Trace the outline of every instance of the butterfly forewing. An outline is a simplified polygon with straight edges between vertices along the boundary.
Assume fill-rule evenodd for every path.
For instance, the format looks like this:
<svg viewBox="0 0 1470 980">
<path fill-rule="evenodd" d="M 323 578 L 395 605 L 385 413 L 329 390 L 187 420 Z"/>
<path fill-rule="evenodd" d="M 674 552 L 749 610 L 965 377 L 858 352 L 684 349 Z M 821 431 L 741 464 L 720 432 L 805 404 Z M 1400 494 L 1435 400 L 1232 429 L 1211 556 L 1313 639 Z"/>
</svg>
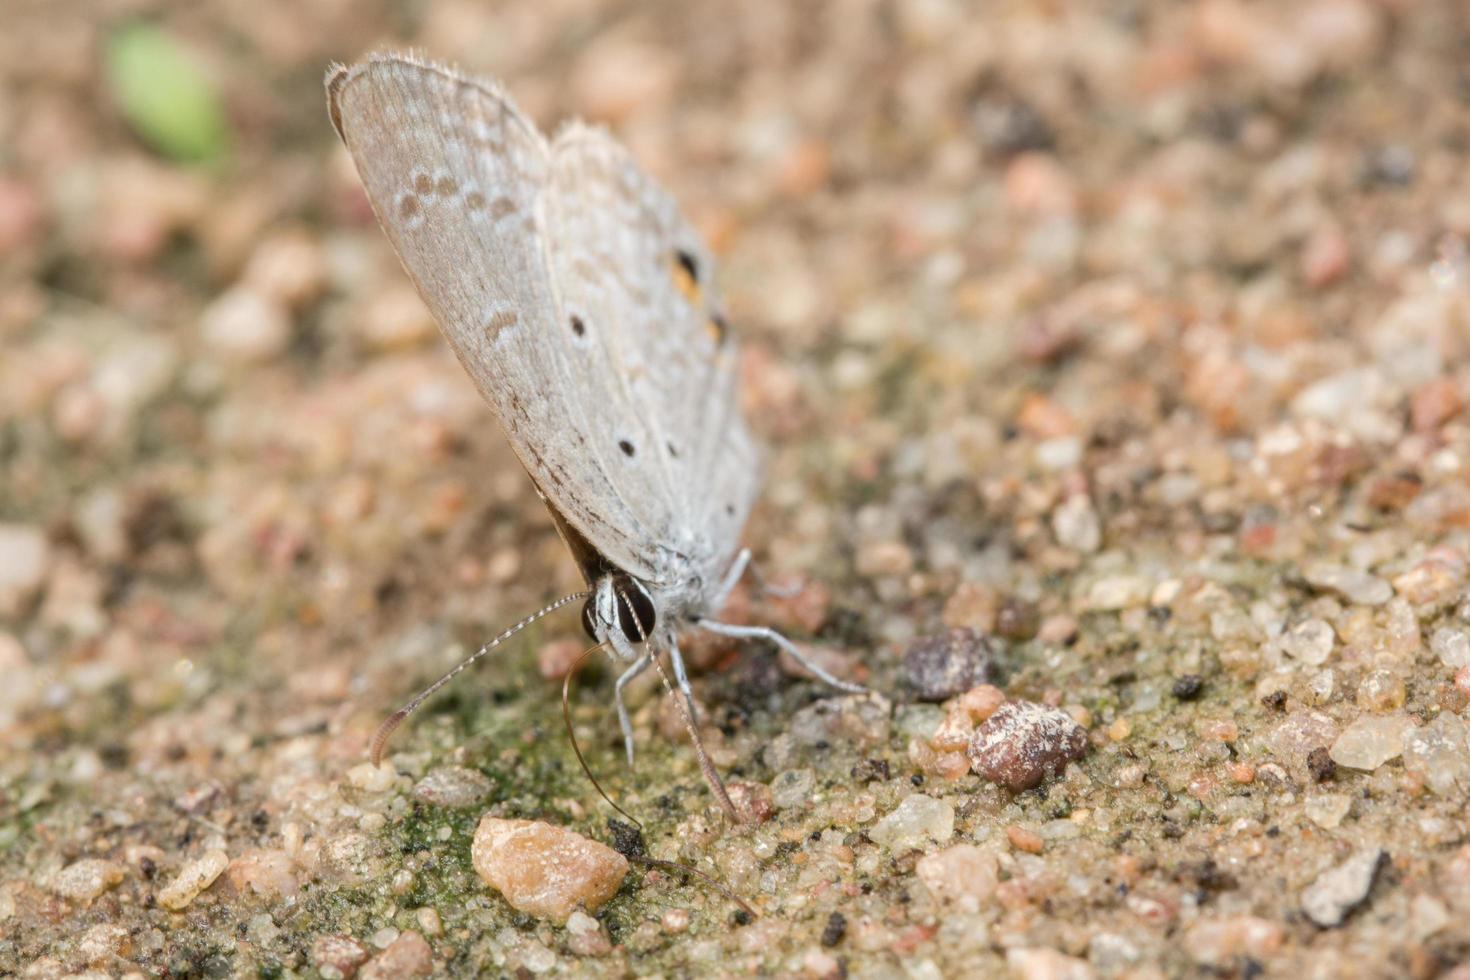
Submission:
<svg viewBox="0 0 1470 980">
<path fill-rule="evenodd" d="M 389 239 L 465 368 L 495 411 L 510 443 L 549 503 L 611 563 L 632 574 L 652 580 L 657 572 L 653 559 L 667 532 L 644 500 L 645 481 L 630 480 L 617 440 L 607 441 L 606 406 L 582 387 L 590 373 L 579 365 L 574 329 L 555 281 L 552 238 L 549 232 L 550 150 L 533 125 L 496 89 L 439 67 L 399 57 L 381 57 L 335 73 L 328 82 L 331 115 L 356 164 L 368 196 Z"/>
<path fill-rule="evenodd" d="M 638 490 L 628 504 L 644 525 L 664 528 L 668 545 L 710 566 L 712 579 L 728 564 L 754 493 L 757 470 L 754 449 L 736 404 L 737 351 L 720 314 L 712 260 L 671 199 L 636 166 L 629 154 L 602 130 L 575 125 L 560 134 L 552 148 L 552 223 L 557 287 L 568 306 L 587 313 L 577 346 L 585 349 L 583 384 L 610 403 L 605 425 L 623 427 L 598 437 L 618 444 L 630 468 L 628 485 Z"/>
</svg>

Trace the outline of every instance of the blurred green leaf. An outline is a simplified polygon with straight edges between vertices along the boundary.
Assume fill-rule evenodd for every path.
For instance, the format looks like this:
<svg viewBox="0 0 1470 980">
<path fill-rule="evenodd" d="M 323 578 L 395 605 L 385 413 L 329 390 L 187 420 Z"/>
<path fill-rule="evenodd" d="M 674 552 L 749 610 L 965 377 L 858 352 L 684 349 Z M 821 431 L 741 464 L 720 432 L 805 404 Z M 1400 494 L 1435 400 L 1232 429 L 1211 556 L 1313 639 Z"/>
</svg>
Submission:
<svg viewBox="0 0 1470 980">
<path fill-rule="evenodd" d="M 166 31 L 148 24 L 131 24 L 114 31 L 106 45 L 106 73 L 112 93 L 129 124 L 158 152 L 175 160 L 210 162 L 219 160 L 227 150 L 227 125 L 220 99 L 210 82 Z"/>
</svg>

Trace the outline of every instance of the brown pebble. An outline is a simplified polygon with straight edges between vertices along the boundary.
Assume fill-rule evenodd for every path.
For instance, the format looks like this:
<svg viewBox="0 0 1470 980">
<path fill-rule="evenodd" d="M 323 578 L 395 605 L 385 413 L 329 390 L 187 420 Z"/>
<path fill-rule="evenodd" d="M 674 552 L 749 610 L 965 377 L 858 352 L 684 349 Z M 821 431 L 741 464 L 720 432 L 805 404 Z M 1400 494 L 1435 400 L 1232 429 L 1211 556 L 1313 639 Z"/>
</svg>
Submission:
<svg viewBox="0 0 1470 980">
<path fill-rule="evenodd" d="M 562 924 L 576 908 L 593 911 L 615 895 L 628 869 L 628 860 L 615 850 L 572 831 L 538 821 L 502 819 L 487 815 L 478 826 L 471 850 L 472 864 L 481 878 L 503 895 L 508 903 L 521 912 Z"/>
<path fill-rule="evenodd" d="M 1006 828 L 1007 839 L 1015 849 L 1031 854 L 1040 854 L 1045 846 L 1042 838 L 1034 832 L 1016 825 L 1011 825 Z"/>
<path fill-rule="evenodd" d="M 1331 757 L 1328 748 L 1319 746 L 1308 753 L 1306 760 L 1308 769 L 1315 781 L 1319 782 L 1325 782 L 1335 778 L 1336 764 Z"/>
<path fill-rule="evenodd" d="M 996 633 L 1008 639 L 1018 641 L 1026 641 L 1036 637 L 1040 624 L 1039 612 L 1035 604 L 1015 597 L 1007 597 L 1002 601 L 996 617 Z"/>
<path fill-rule="evenodd" d="M 352 977 L 363 962 L 367 959 L 368 951 L 360 942 L 349 936 L 337 934 L 331 934 L 318 937 L 312 944 L 310 954 L 312 962 L 318 970 L 325 972 L 329 967 L 343 977 Z"/>
<path fill-rule="evenodd" d="M 1423 488 L 1423 480 L 1418 474 L 1411 472 L 1403 472 L 1379 478 L 1371 483 L 1368 490 L 1368 504 L 1379 511 L 1394 511 L 1401 510 L 1418 497 Z"/>
<path fill-rule="evenodd" d="M 398 980 L 402 978 L 427 976 L 433 973 L 434 967 L 432 950 L 427 941 L 417 932 L 410 930 L 402 933 L 387 947 L 364 966 L 359 974 L 359 980 Z"/>
<path fill-rule="evenodd" d="M 977 727 L 968 749 L 968 755 L 974 772 L 1014 791 L 1030 789 L 1046 778 L 1058 775 L 1068 762 L 1083 757 L 1087 747 L 1086 731 L 1064 711 L 1029 701 L 1012 701 L 1001 705 L 996 712 Z"/>
<path fill-rule="evenodd" d="M 994 680 L 996 674 L 994 649 L 988 638 L 973 629 L 955 628 L 942 633 L 925 636 L 914 642 L 904 654 L 904 677 L 919 699 L 927 701 L 942 701 Z"/>
<path fill-rule="evenodd" d="M 759 824 L 768 821 L 775 812 L 771 790 L 766 784 L 750 781 L 737 781 L 727 784 L 726 788 L 731 801 L 742 818 L 746 823 Z"/>
<path fill-rule="evenodd" d="M 1410 414 L 1412 426 L 1415 431 L 1422 432 L 1434 430 L 1461 410 L 1463 403 L 1458 387 L 1454 381 L 1448 378 L 1438 378 L 1420 386 L 1410 395 Z"/>
</svg>

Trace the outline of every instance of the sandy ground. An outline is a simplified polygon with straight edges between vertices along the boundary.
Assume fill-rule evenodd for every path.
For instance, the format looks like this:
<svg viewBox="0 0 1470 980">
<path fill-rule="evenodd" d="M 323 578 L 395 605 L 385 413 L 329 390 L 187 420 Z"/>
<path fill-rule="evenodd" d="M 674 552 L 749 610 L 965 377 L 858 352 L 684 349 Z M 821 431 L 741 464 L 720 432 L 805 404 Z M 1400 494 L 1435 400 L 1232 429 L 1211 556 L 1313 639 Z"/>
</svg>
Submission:
<svg viewBox="0 0 1470 980">
<path fill-rule="evenodd" d="M 0 52 L 0 975 L 391 976 L 395 954 L 443 974 L 884 977 L 1459 977 L 1470 974 L 1469 730 L 1470 389 L 1470 13 L 1448 0 L 1166 3 L 718 2 L 93 2 L 9 0 Z M 609 792 L 642 821 L 649 852 L 714 874 L 761 913 L 751 920 L 711 888 L 635 867 L 609 904 L 569 929 L 516 912 L 471 869 L 470 844 L 481 815 L 538 819 L 611 842 L 610 813 L 576 767 L 549 672 L 581 640 L 575 614 L 547 622 L 441 695 L 394 740 L 387 773 L 362 765 L 372 728 L 402 699 L 507 624 L 579 582 L 543 508 L 386 247 L 325 115 L 320 78 L 328 62 L 407 43 L 505 83 L 543 127 L 575 115 L 605 121 L 681 202 L 714 248 L 744 357 L 747 414 L 770 450 L 761 502 L 745 536 L 769 578 L 804 588 L 784 602 L 742 589 L 728 615 L 781 627 L 879 696 L 839 699 L 760 647 L 693 644 L 714 760 L 773 810 L 758 828 L 727 828 L 656 685 L 634 690 L 638 761 L 624 764 L 605 667 L 581 679 L 573 711 L 579 739 Z M 997 685 L 1011 698 L 1053 705 L 1087 730 L 1082 760 L 1018 793 L 971 771 L 965 708 L 919 701 L 926 676 L 905 653 L 954 626 L 990 636 Z M 160 113 L 115 55 L 119 35 L 144 15 L 193 80 Z"/>
</svg>

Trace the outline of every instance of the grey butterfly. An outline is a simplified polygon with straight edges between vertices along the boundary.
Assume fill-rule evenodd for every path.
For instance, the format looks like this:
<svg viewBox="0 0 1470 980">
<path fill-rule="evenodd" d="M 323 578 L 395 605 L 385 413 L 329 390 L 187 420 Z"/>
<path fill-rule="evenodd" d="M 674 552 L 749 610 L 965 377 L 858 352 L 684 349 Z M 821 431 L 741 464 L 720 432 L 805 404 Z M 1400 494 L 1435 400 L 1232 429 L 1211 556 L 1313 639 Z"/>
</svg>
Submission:
<svg viewBox="0 0 1470 980">
<path fill-rule="evenodd" d="M 618 713 L 630 763 L 634 738 L 622 695 L 627 683 L 666 651 L 687 704 L 693 702 L 677 636 L 686 627 L 775 643 L 834 688 L 863 691 L 826 673 L 775 630 L 712 620 L 746 569 L 750 554 L 737 543 L 758 488 L 758 453 L 737 405 L 737 352 L 713 282 L 714 262 L 675 204 L 604 130 L 573 123 L 548 141 L 497 86 L 411 56 L 385 54 L 350 67 L 334 66 L 325 80 L 331 119 L 352 157 L 383 229 L 465 369 L 492 408 L 589 585 L 589 591 L 564 598 L 506 631 L 385 724 L 387 731 L 444 682 L 514 632 L 568 602 L 584 598 L 583 623 L 590 636 L 628 664 L 616 684 Z M 701 748 L 701 763 L 721 804 L 734 811 Z"/>
</svg>

